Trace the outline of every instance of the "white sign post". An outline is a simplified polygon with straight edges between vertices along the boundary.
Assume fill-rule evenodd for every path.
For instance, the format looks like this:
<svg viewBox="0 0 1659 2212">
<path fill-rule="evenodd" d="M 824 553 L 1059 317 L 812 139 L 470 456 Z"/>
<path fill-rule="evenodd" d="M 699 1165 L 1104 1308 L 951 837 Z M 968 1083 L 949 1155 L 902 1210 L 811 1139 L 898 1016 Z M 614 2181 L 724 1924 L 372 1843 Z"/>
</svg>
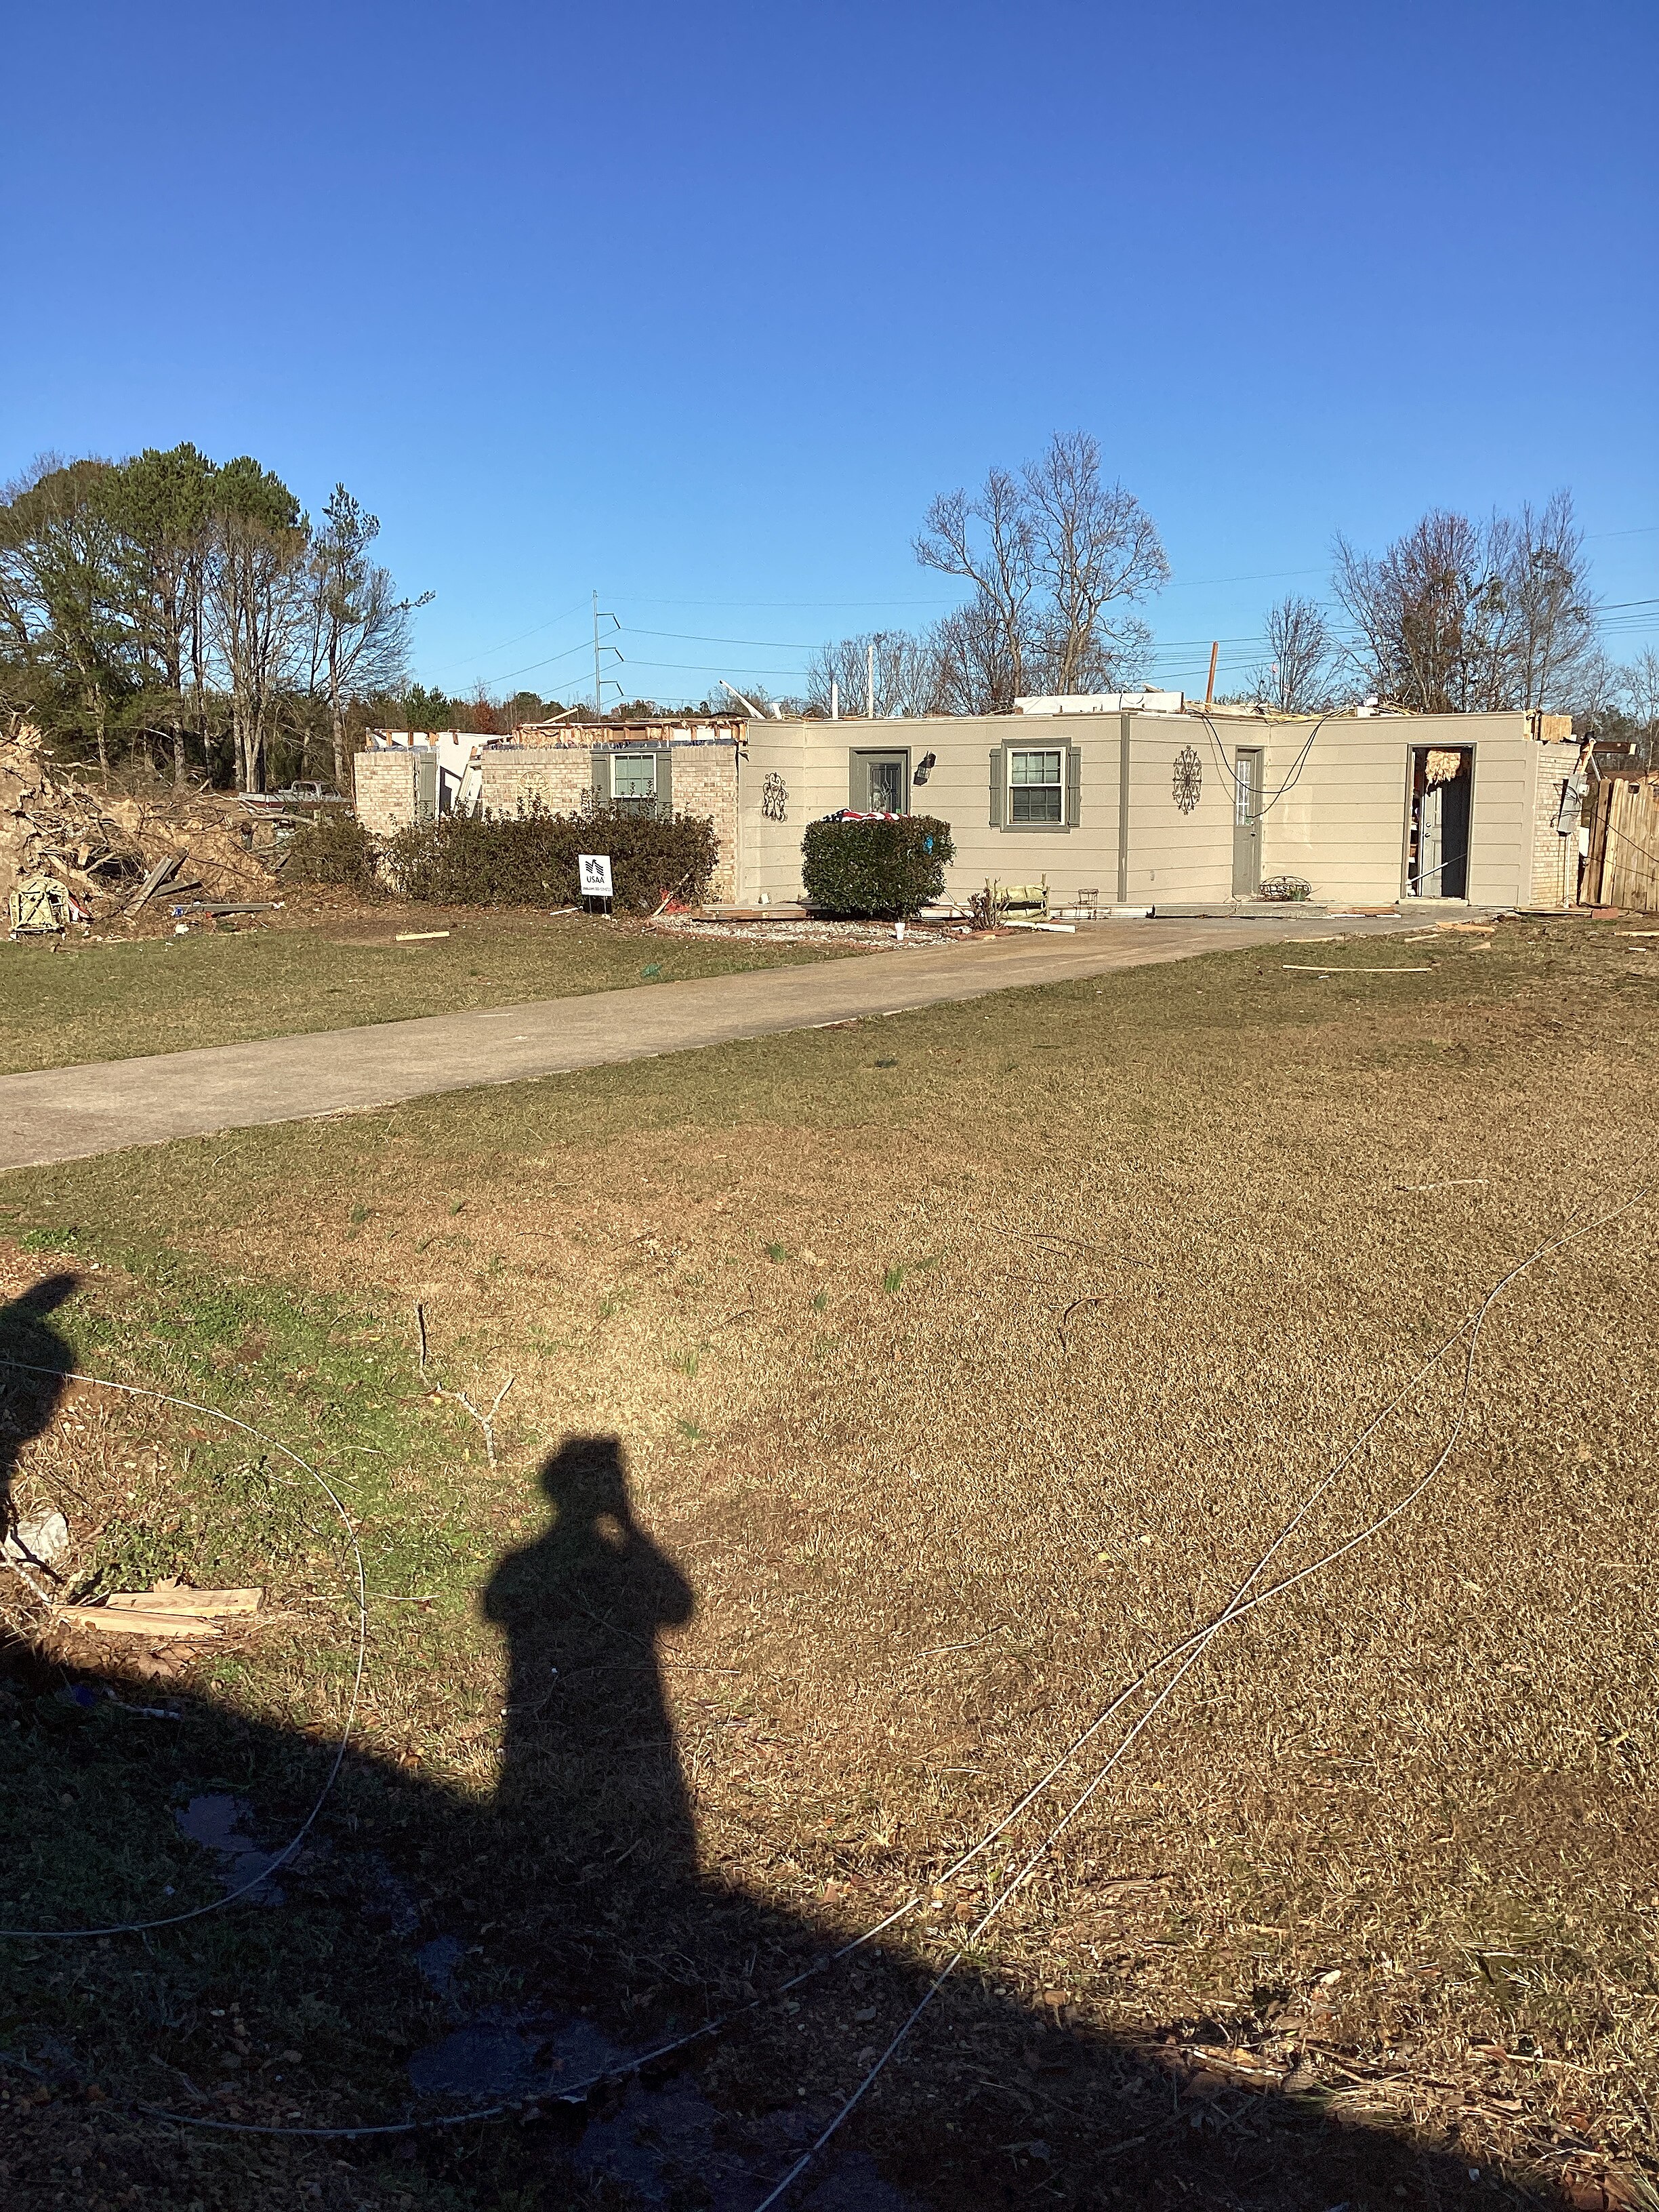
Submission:
<svg viewBox="0 0 1659 2212">
<path fill-rule="evenodd" d="M 611 862 L 609 855 L 578 854 L 578 864 L 580 892 L 583 898 L 602 898 L 609 902 L 613 898 Z"/>
</svg>

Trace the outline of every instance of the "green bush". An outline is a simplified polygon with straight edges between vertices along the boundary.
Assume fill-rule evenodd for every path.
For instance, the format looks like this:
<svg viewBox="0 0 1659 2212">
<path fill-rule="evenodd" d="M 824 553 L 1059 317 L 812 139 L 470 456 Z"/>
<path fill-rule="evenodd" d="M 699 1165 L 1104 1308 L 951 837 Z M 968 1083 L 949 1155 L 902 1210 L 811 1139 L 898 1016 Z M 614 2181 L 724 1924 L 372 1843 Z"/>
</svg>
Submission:
<svg viewBox="0 0 1659 2212">
<path fill-rule="evenodd" d="M 720 851 L 711 820 L 700 817 L 600 805 L 578 815 L 553 815 L 534 800 L 510 817 L 453 814 L 398 832 L 383 848 L 383 874 L 399 894 L 411 900 L 456 905 L 570 905 L 579 899 L 577 855 L 585 853 L 609 854 L 611 860 L 615 904 L 620 909 L 649 913 L 671 896 L 697 904 L 707 893 Z"/>
<path fill-rule="evenodd" d="M 803 840 L 803 878 L 808 903 L 813 909 L 828 915 L 895 919 L 912 916 L 939 897 L 945 867 L 955 857 L 949 824 L 927 815 L 847 819 L 834 816 L 810 824 Z"/>
<path fill-rule="evenodd" d="M 310 883 L 344 887 L 365 897 L 384 897 L 386 890 L 378 873 L 380 846 L 354 815 L 343 809 L 331 809 L 306 822 L 295 830 L 280 865 L 284 884 Z"/>
</svg>

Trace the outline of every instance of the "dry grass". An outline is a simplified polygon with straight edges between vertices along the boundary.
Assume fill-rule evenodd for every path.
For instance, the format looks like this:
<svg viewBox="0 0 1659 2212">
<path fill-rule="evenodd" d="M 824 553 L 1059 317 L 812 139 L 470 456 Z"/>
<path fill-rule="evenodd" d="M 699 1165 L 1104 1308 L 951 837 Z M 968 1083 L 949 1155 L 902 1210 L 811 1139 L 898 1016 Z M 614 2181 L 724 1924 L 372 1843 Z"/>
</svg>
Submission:
<svg viewBox="0 0 1659 2212">
<path fill-rule="evenodd" d="M 690 1619 L 635 1575 L 559 1645 L 564 1672 L 613 1666 L 657 1631 L 679 1779 L 609 1757 L 599 1705 L 507 1746 L 520 1798 L 569 1797 L 596 1838 L 635 1834 L 684 1787 L 703 1889 L 848 1932 L 921 1885 L 905 1955 L 924 1960 L 983 1902 L 990 1867 L 939 1893 L 929 1886 L 1151 1657 L 1213 1611 L 1308 1486 L 1498 1274 L 1566 1219 L 1632 1195 L 1631 1144 L 1654 1122 L 1653 985 L 1607 931 L 1511 924 L 1484 957 L 1454 952 L 1431 976 L 1318 983 L 1257 952 L 167 1152 L 33 1174 L 0 1183 L 0 1213 L 113 1256 L 168 1244 L 233 1285 L 270 1279 L 378 1303 L 392 1347 L 422 1300 L 444 1377 L 488 1391 L 515 1376 L 503 1472 L 453 1455 L 453 1409 L 413 1411 L 448 1470 L 382 1494 L 411 1572 L 415 1530 L 467 1532 L 441 1589 L 441 1670 L 427 1626 L 378 1626 L 373 1741 L 475 1804 L 488 1801 L 526 1662 L 478 1613 L 474 1558 L 553 1556 L 532 1471 L 562 1437 L 620 1438 L 639 1535 L 688 1585 Z M 1654 2154 L 1648 2092 L 1659 2057 L 1650 1449 L 1656 1200 L 1538 1266 L 1493 1311 L 1476 1368 L 1468 1427 L 1436 1488 L 1383 1540 L 1224 1634 L 991 1936 L 979 1969 L 1044 2015 L 1170 2060 L 1201 2087 L 1304 2070 L 1323 2083 L 1327 2110 L 1593 2202 L 1637 2203 Z M 1295 1542 L 1297 1565 L 1412 1482 L 1448 1432 L 1455 1370 L 1393 1419 Z M 921 2046 L 946 2090 L 972 2095 L 975 2066 L 1097 2178 L 1092 2124 L 951 2009 Z M 916 2074 L 884 2086 L 871 2125 L 896 2157 L 927 2110 Z M 584 1939 L 647 2017 L 655 1982 L 615 1930 Z M 247 1698 L 290 1725 L 308 1699 L 300 1660 Z M 817 2088 L 846 2081 L 853 2044 L 830 2039 Z M 511 1574 L 497 1565 L 487 1610 L 512 1630 Z M 991 1859 L 1005 1869 L 1047 1826 L 1033 1814 Z"/>
</svg>

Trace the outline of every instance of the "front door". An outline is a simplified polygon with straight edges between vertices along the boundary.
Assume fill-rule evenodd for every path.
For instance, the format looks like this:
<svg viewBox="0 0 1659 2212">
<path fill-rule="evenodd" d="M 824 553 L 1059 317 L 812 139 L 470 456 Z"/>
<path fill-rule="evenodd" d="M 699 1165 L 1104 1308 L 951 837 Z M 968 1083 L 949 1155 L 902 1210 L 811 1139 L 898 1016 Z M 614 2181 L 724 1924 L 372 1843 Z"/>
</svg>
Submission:
<svg viewBox="0 0 1659 2212">
<path fill-rule="evenodd" d="M 1233 837 L 1232 896 L 1253 898 L 1260 887 L 1261 871 L 1261 805 L 1263 757 L 1262 749 L 1241 749 L 1236 752 L 1234 769 L 1236 799 Z"/>
<path fill-rule="evenodd" d="M 1412 772 L 1407 830 L 1406 888 L 1408 896 L 1431 898 L 1464 899 L 1468 895 L 1474 750 L 1470 747 L 1412 748 Z"/>
</svg>

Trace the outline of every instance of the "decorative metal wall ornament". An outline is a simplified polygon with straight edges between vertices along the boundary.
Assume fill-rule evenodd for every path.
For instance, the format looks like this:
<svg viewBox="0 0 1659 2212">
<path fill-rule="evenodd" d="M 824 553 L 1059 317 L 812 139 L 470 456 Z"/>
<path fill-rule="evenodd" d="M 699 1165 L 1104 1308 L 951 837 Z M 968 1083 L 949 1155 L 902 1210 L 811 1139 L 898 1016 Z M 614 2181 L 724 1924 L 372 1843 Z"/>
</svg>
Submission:
<svg viewBox="0 0 1659 2212">
<path fill-rule="evenodd" d="M 784 780 L 775 771 L 767 775 L 763 788 L 762 811 L 767 820 L 781 823 L 787 819 L 787 791 Z"/>
<path fill-rule="evenodd" d="M 1202 766 L 1200 755 L 1192 746 L 1185 746 L 1176 756 L 1174 764 L 1172 780 L 1172 795 L 1176 805 L 1183 814 L 1191 814 L 1199 804 L 1202 788 Z"/>
</svg>

